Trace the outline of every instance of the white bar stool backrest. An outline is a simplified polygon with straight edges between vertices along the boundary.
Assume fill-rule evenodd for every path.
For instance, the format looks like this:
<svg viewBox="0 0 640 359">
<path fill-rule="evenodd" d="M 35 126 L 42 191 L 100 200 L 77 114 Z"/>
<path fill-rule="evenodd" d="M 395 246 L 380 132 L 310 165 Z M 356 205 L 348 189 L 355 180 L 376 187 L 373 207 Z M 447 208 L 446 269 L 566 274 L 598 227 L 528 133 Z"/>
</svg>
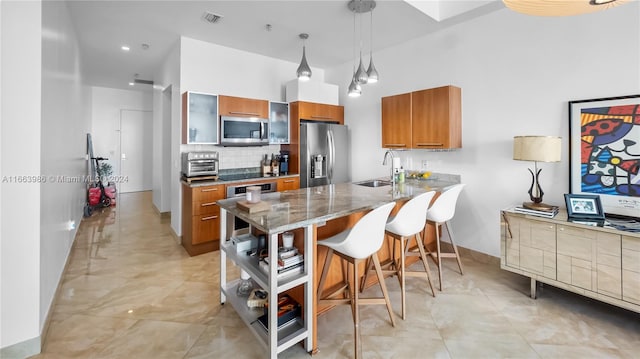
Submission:
<svg viewBox="0 0 640 359">
<path fill-rule="evenodd" d="M 427 212 L 427 219 L 430 221 L 440 223 L 446 222 L 453 218 L 458 198 L 465 184 L 457 184 L 442 193 L 434 202 Z"/>
<path fill-rule="evenodd" d="M 428 208 L 436 192 L 435 191 L 431 191 L 419 195 L 408 201 L 402 206 L 395 216 L 389 219 L 386 226 L 386 231 L 405 237 L 411 236 L 422 231 L 425 225 L 427 216 Z"/>
<path fill-rule="evenodd" d="M 367 258 L 380 249 L 384 238 L 385 228 L 386 222 L 390 213 L 395 206 L 395 202 L 390 202 L 376 208 L 365 215 L 351 228 L 325 240 L 318 241 L 318 244 L 327 246 L 339 252 L 356 259 L 362 259 Z"/>
</svg>

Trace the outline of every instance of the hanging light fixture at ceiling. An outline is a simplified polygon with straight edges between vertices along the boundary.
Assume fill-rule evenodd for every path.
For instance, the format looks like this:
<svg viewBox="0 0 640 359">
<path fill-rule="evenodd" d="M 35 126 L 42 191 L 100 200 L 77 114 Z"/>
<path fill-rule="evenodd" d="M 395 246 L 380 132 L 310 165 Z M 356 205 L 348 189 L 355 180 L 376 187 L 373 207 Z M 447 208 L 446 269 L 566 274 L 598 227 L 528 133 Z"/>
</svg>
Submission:
<svg viewBox="0 0 640 359">
<path fill-rule="evenodd" d="M 612 7 L 626 3 L 629 0 L 503 0 L 506 7 L 517 12 L 529 15 L 544 16 L 565 16 L 576 15 L 595 12 L 605 10 Z"/>
<path fill-rule="evenodd" d="M 377 71 L 373 63 L 372 53 L 373 49 L 373 9 L 375 6 L 375 2 L 374 5 L 371 10 L 370 13 L 370 61 L 369 66 L 367 71 L 368 79 L 367 83 L 377 83 L 379 78 L 378 72 Z"/>
<path fill-rule="evenodd" d="M 355 20 L 356 16 L 356 12 L 354 10 L 353 14 L 354 18 L 353 27 L 353 39 L 354 45 L 353 49 L 354 55 L 353 71 L 353 75 L 351 78 L 351 82 L 348 88 L 348 97 L 359 97 L 361 94 L 361 85 L 357 82 L 356 77 L 355 58 L 356 60 L 356 35 L 355 28 L 356 24 Z"/>
<path fill-rule="evenodd" d="M 369 69 L 365 70 L 362 59 L 362 50 L 363 46 L 362 37 L 363 32 L 362 29 L 362 14 L 368 12 L 372 12 L 376 6 L 376 2 L 373 0 L 351 0 L 348 4 L 349 10 L 353 12 L 354 16 L 354 73 L 348 93 L 350 97 L 355 97 L 361 94 L 361 84 L 374 83 L 378 81 L 378 72 L 373 64 L 372 55 L 372 47 L 370 50 L 370 60 Z M 355 29 L 356 25 L 356 14 L 360 14 L 360 49 L 359 64 L 356 71 L 355 68 L 356 56 L 356 33 Z M 373 42 L 372 27 L 371 28 L 371 47 Z M 371 25 L 373 23 L 371 14 Z"/>
<path fill-rule="evenodd" d="M 299 80 L 303 81 L 307 81 L 311 78 L 312 72 L 307 62 L 306 57 L 306 49 L 305 42 L 308 38 L 308 34 L 302 32 L 299 36 L 303 41 L 303 53 L 301 62 L 297 70 L 297 76 Z"/>
</svg>

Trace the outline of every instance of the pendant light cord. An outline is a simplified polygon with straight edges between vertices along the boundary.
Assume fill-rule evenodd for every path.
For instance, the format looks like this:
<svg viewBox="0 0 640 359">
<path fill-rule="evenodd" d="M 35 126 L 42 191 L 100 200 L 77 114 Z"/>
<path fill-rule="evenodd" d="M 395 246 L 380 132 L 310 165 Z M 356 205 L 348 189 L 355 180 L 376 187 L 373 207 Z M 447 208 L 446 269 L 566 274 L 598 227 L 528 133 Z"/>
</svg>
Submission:
<svg viewBox="0 0 640 359">
<path fill-rule="evenodd" d="M 362 13 L 360 13 L 360 60 L 362 57 L 362 53 L 363 41 L 362 37 L 363 31 L 363 26 Z M 362 0 L 358 0 L 360 1 L 360 7 L 362 7 Z"/>
<path fill-rule="evenodd" d="M 353 15 L 353 54 L 354 58 L 353 67 L 353 72 L 355 78 L 356 66 L 356 12 L 354 8 Z"/>
<path fill-rule="evenodd" d="M 370 12 L 371 13 L 370 18 L 370 56 L 372 59 L 373 41 L 373 9 L 371 9 Z"/>
</svg>

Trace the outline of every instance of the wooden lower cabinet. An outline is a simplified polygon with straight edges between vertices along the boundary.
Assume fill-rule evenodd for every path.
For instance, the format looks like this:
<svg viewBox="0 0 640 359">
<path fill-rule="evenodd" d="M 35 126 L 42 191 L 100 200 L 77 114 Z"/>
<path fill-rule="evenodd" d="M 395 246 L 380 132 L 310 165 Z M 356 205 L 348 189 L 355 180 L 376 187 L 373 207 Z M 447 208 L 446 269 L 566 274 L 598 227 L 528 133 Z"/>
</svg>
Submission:
<svg viewBox="0 0 640 359">
<path fill-rule="evenodd" d="M 219 249 L 220 233 L 220 208 L 215 202 L 226 197 L 226 185 L 231 184 L 227 182 L 223 184 L 200 186 L 194 186 L 184 183 L 182 184 L 183 196 L 182 237 L 182 244 L 189 255 L 193 256 L 217 250 Z M 299 176 L 290 177 L 262 179 L 251 182 L 243 182 L 246 184 L 259 184 L 267 182 L 276 182 L 277 191 L 293 190 L 299 188 Z"/>
<path fill-rule="evenodd" d="M 629 236 L 622 236 L 622 296 L 623 300 L 631 302 L 640 303 L 640 239 Z"/>
<path fill-rule="evenodd" d="M 561 212 L 553 220 L 506 211 L 502 211 L 501 268 L 530 277 L 532 281 L 532 297 L 535 297 L 535 281 L 539 281 L 631 310 L 640 313 L 640 235 L 630 234 L 610 228 L 595 227 L 567 222 L 565 212 Z"/>
<path fill-rule="evenodd" d="M 193 256 L 219 249 L 220 219 L 220 210 L 216 203 L 217 200 L 225 198 L 225 185 L 216 185 L 193 187 L 187 184 L 183 184 L 182 243 L 183 246 L 189 255 Z"/>
<path fill-rule="evenodd" d="M 509 218 L 510 230 L 510 235 L 507 241 L 508 250 L 507 253 L 508 259 L 506 262 L 508 266 L 532 272 L 538 275 L 544 276 L 551 279 L 556 279 L 556 224 L 523 220 L 516 217 Z"/>
<path fill-rule="evenodd" d="M 282 191 L 299 189 L 300 185 L 300 181 L 299 177 L 288 177 L 286 178 L 281 178 L 277 180 L 277 191 Z"/>
<path fill-rule="evenodd" d="M 593 231 L 588 229 L 571 227 L 560 225 L 557 232 L 558 250 L 557 256 L 558 266 L 557 280 L 562 282 L 588 290 L 621 299 L 622 288 L 621 281 L 621 236 L 610 233 Z"/>
</svg>

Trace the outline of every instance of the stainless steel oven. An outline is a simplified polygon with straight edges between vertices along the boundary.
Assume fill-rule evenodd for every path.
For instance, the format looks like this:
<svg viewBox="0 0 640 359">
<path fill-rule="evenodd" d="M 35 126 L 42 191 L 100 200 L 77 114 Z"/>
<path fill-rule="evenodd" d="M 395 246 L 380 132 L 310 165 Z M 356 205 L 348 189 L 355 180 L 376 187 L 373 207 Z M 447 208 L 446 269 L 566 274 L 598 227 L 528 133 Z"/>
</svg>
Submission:
<svg viewBox="0 0 640 359">
<path fill-rule="evenodd" d="M 226 198 L 229 198 L 245 196 L 247 191 L 247 187 L 256 186 L 261 186 L 261 193 L 277 192 L 277 182 L 273 181 L 273 182 L 246 184 L 245 183 L 227 186 Z M 233 216 L 227 216 L 227 228 L 234 228 L 229 235 L 232 236 L 248 233 L 249 228 L 249 224 L 240 218 Z"/>
<path fill-rule="evenodd" d="M 188 152 L 182 153 L 182 172 L 186 177 L 209 176 L 213 176 L 218 174 L 218 152 L 212 152 Z"/>
</svg>

